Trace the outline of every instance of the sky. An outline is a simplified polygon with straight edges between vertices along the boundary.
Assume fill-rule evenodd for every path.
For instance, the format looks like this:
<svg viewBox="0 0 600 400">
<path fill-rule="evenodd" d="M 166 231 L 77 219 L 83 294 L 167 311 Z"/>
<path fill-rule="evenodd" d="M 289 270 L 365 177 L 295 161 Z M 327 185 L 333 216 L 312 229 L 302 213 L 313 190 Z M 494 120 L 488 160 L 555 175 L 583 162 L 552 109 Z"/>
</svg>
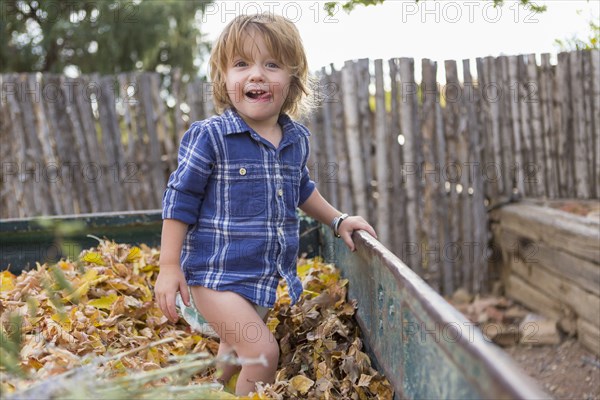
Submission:
<svg viewBox="0 0 600 400">
<path fill-rule="evenodd" d="M 201 29 L 211 41 L 215 40 L 227 22 L 239 14 L 250 14 L 258 12 L 272 12 L 283 15 L 296 23 L 303 40 L 311 70 L 315 71 L 332 63 L 337 68 L 341 68 L 346 60 L 365 58 L 386 60 L 396 57 L 412 57 L 418 66 L 422 57 L 438 61 L 438 74 L 442 74 L 443 61 L 449 59 L 460 61 L 466 58 L 472 59 L 473 71 L 475 57 L 524 54 L 558 53 L 555 39 L 565 39 L 575 35 L 583 39 L 589 34 L 588 20 L 592 14 L 598 20 L 600 13 L 600 0 L 538 0 L 535 4 L 547 6 L 547 12 L 536 14 L 520 5 L 517 1 L 505 0 L 504 7 L 494 8 L 491 0 L 478 1 L 422 0 L 418 3 L 413 0 L 386 0 L 383 4 L 369 7 L 359 6 L 349 14 L 340 8 L 331 18 L 322 10 L 323 1 L 304 0 L 300 1 L 227 1 L 213 3 L 202 18 Z"/>
</svg>

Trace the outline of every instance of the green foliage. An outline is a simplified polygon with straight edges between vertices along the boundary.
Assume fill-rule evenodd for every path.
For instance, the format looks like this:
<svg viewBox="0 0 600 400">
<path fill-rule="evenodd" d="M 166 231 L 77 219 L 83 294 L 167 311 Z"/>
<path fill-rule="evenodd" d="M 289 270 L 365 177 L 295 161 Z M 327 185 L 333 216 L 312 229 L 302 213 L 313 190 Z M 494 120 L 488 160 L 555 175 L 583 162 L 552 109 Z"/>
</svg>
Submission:
<svg viewBox="0 0 600 400">
<path fill-rule="evenodd" d="M 154 71 L 158 68 L 180 67 L 184 73 L 195 72 L 194 59 L 207 50 L 207 46 L 202 44 L 196 22 L 196 14 L 203 11 L 210 0 L 167 0 L 163 1 L 145 0 L 103 0 L 94 2 L 65 0 L 3 0 L 0 33 L 0 72 L 21 72 L 44 71 L 60 73 L 69 65 L 77 66 L 82 73 L 98 72 L 106 74 L 137 70 Z"/>
<path fill-rule="evenodd" d="M 357 5 L 369 6 L 374 5 L 381 4 L 386 0 L 346 0 L 341 6 L 345 11 L 349 12 L 353 10 Z M 539 6 L 532 2 L 532 0 L 519 0 L 521 5 L 525 6 L 538 13 L 546 11 L 546 6 Z M 335 12 L 337 5 L 338 7 L 338 2 L 327 2 L 324 6 L 325 10 L 332 16 Z M 504 4 L 504 0 L 488 0 L 493 2 L 495 7 L 501 6 Z M 415 0 L 417 3 L 425 0 Z"/>
<path fill-rule="evenodd" d="M 573 35 L 571 38 L 559 39 L 555 39 L 555 45 L 558 47 L 559 51 L 590 50 L 600 48 L 600 25 L 594 17 L 590 15 L 588 22 L 589 30 L 588 37 L 582 40 Z M 581 10 L 577 12 L 581 15 Z"/>
</svg>

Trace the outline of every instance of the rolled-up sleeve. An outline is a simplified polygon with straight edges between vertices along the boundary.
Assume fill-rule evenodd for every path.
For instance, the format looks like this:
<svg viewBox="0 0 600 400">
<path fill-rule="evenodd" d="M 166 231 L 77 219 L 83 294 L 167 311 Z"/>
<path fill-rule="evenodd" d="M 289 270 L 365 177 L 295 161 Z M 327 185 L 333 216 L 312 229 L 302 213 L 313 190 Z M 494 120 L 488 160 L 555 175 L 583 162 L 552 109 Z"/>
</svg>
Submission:
<svg viewBox="0 0 600 400">
<path fill-rule="evenodd" d="M 163 219 L 176 219 L 188 224 L 193 224 L 197 222 L 199 211 L 203 201 L 208 180 L 213 170 L 215 159 L 215 153 L 209 135 L 200 123 L 194 123 L 184 135 L 181 142 L 178 154 L 178 167 L 170 176 L 163 197 Z"/>
<path fill-rule="evenodd" d="M 305 140 L 305 148 L 306 150 L 304 159 L 302 165 L 302 170 L 300 182 L 299 195 L 299 206 L 303 204 L 310 196 L 314 190 L 316 186 L 314 181 L 310 179 L 310 174 L 307 165 L 309 154 L 308 137 Z"/>
</svg>

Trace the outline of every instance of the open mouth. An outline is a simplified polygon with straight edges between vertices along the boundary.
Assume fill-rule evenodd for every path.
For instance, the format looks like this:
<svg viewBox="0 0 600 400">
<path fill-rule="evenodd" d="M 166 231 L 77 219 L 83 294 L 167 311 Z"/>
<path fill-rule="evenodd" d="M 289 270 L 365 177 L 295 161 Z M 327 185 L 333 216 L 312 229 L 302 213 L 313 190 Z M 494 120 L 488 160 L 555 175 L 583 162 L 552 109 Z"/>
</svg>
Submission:
<svg viewBox="0 0 600 400">
<path fill-rule="evenodd" d="M 259 89 L 253 89 L 245 92 L 245 96 L 253 100 L 266 99 L 270 97 L 270 94 L 266 91 Z"/>
</svg>

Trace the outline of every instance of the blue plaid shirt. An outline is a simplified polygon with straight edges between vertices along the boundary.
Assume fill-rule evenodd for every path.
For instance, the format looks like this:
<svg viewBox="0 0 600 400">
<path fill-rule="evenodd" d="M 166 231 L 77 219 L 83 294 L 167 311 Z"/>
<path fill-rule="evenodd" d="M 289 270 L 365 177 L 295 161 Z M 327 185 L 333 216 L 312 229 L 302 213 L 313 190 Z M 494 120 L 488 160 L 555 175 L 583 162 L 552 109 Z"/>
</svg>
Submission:
<svg viewBox="0 0 600 400">
<path fill-rule="evenodd" d="M 262 307 L 272 307 L 276 299 L 276 290 L 281 276 L 287 281 L 292 302 L 296 302 L 303 289 L 296 273 L 296 266 L 299 241 L 299 226 L 296 210 L 311 194 L 315 187 L 306 165 L 309 152 L 308 129 L 282 114 L 278 121 L 282 128 L 283 136 L 278 148 L 256 134 L 234 110 L 228 109 L 222 115 L 192 124 L 182 139 L 178 155 L 178 167 L 170 176 L 163 199 L 163 218 L 179 220 L 190 225 L 182 247 L 181 264 L 188 285 L 199 285 L 221 291 L 233 291 Z"/>
</svg>

